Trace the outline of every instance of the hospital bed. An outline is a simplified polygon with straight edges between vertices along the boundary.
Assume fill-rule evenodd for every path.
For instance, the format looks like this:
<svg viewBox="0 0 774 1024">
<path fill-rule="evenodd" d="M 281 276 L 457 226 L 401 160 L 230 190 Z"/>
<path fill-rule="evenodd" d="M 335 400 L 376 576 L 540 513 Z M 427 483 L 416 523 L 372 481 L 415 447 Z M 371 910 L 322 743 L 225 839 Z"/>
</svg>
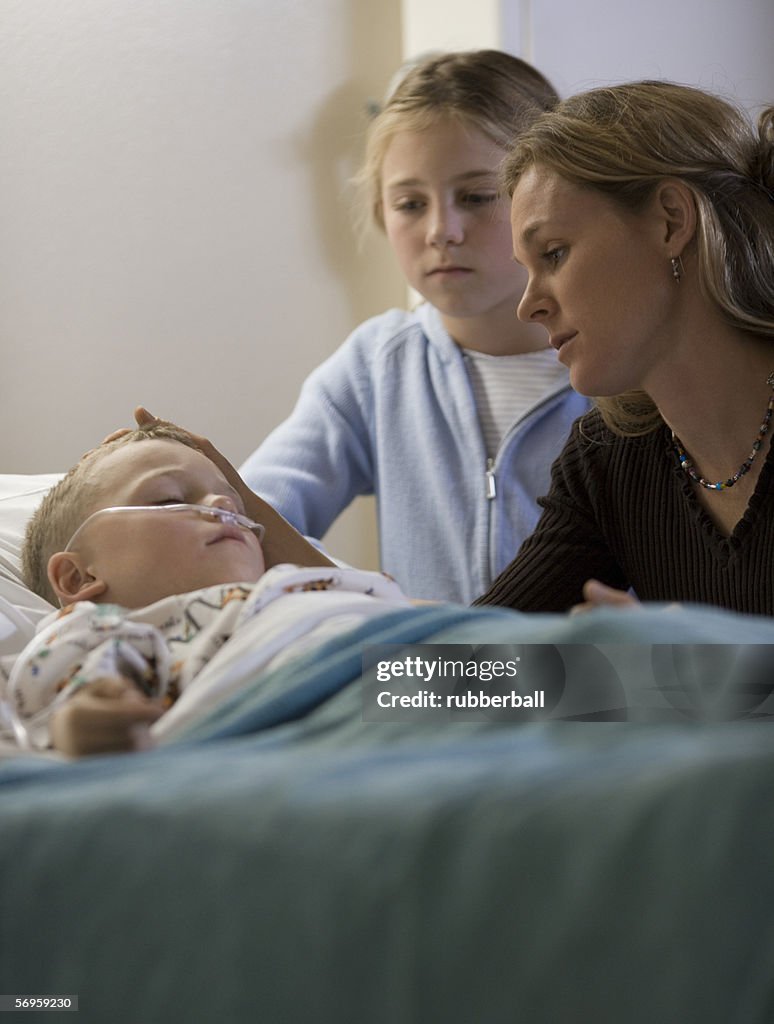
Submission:
<svg viewBox="0 0 774 1024">
<path fill-rule="evenodd" d="M 6 729 L 0 753 L 0 994 L 77 997 L 83 1022 L 348 1022 L 379 1024 L 482 1022 L 633 1024 L 769 1024 L 774 1018 L 774 845 L 773 621 L 697 607 L 597 611 L 585 616 L 532 615 L 443 604 L 392 611 L 269 672 L 250 675 L 221 702 L 205 703 L 147 752 L 73 760 L 22 750 Z M 383 675 L 384 666 L 420 657 L 482 663 L 494 653 L 523 659 L 544 699 L 542 709 L 420 708 L 392 698 L 417 696 L 416 680 Z M 11 660 L 49 609 L 23 586 L 18 561 L 23 526 L 55 475 L 0 477 L 0 657 Z"/>
</svg>

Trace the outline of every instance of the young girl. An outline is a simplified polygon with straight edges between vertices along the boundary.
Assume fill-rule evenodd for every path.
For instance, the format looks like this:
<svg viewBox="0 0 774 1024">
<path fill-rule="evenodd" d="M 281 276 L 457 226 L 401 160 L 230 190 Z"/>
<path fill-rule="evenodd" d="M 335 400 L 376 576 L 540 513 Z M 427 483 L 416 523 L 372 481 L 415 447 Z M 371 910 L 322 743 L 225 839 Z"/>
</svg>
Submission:
<svg viewBox="0 0 774 1024">
<path fill-rule="evenodd" d="M 241 466 L 242 477 L 302 533 L 319 538 L 358 494 L 376 494 L 382 565 L 412 597 L 468 602 L 487 589 L 537 522 L 536 498 L 547 490 L 551 462 L 561 449 L 574 419 L 588 409 L 587 401 L 573 392 L 541 325 L 519 323 L 516 314 L 526 274 L 513 262 L 508 200 L 499 189 L 498 169 L 512 139 L 538 111 L 552 107 L 558 98 L 543 76 L 519 59 L 495 50 L 431 56 L 409 70 L 371 125 L 360 182 L 367 192 L 374 221 L 384 230 L 409 284 L 427 301 L 413 312 L 393 309 L 364 323 L 306 382 L 294 411 Z"/>
<path fill-rule="evenodd" d="M 774 615 L 774 454 L 771 443 L 774 402 L 774 106 L 762 112 L 757 133 L 744 114 L 718 97 L 669 82 L 642 82 L 595 90 L 568 100 L 538 120 L 518 141 L 504 171 L 511 197 L 515 257 L 529 270 L 529 282 L 518 313 L 527 322 L 544 324 L 578 391 L 599 396 L 597 409 L 578 424 L 558 461 L 539 527 L 481 603 L 507 604 L 522 610 L 565 610 L 585 598 L 589 604 L 630 602 L 628 587 L 642 600 L 703 602 L 743 612 Z"/>
</svg>

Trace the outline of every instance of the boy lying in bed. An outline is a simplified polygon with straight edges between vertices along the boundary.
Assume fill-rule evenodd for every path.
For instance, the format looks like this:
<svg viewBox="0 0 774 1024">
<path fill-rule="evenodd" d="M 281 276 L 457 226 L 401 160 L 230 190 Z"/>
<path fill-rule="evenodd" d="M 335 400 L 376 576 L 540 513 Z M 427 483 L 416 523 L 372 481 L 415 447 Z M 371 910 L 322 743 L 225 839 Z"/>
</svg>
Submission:
<svg viewBox="0 0 774 1024">
<path fill-rule="evenodd" d="M 260 526 L 245 514 L 243 484 L 238 490 L 185 431 L 159 423 L 126 433 L 87 454 L 46 497 L 28 527 L 23 558 L 24 571 L 31 588 L 63 609 L 43 620 L 36 636 L 13 665 L 7 693 L 16 714 L 19 736 L 36 749 L 51 747 L 70 755 L 134 749 L 148 729 L 200 673 L 235 631 L 261 614 L 258 632 L 249 634 L 255 672 L 375 615 L 410 603 L 393 581 L 380 573 L 338 568 L 294 532 L 276 512 L 250 493 L 251 512 L 261 508 Z M 307 569 L 286 563 L 289 558 L 303 559 Z"/>
</svg>

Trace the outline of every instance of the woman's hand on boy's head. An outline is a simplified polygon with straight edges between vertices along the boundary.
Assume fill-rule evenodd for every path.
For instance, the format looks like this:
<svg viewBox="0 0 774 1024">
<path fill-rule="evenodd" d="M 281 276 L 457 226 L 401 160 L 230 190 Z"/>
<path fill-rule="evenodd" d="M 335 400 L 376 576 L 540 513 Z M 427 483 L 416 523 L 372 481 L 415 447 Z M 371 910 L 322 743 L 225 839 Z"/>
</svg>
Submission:
<svg viewBox="0 0 774 1024">
<path fill-rule="evenodd" d="M 76 756 L 137 750 L 147 746 L 147 728 L 163 714 L 161 703 L 144 696 L 130 679 L 119 676 L 101 678 L 85 685 L 74 694 L 72 698 L 52 715 L 50 729 L 53 747 L 70 756 Z"/>
<path fill-rule="evenodd" d="M 188 436 L 196 447 L 220 469 L 226 479 L 242 498 L 248 515 L 254 503 L 258 502 L 260 507 L 267 507 L 247 486 L 233 466 L 207 438 L 170 421 L 159 418 L 143 406 L 137 406 L 134 411 L 134 416 L 137 427 L 145 427 L 160 425 L 172 427 Z M 131 432 L 133 428 L 119 428 L 104 438 L 101 444 L 109 443 Z"/>
<path fill-rule="evenodd" d="M 217 466 L 228 482 L 241 497 L 247 515 L 255 521 L 264 525 L 266 531 L 262 544 L 267 569 L 282 563 L 290 563 L 308 566 L 329 566 L 335 564 L 307 541 L 267 502 L 250 489 L 230 462 L 207 438 L 175 425 L 178 430 L 184 430 L 199 450 Z M 136 407 L 135 418 L 138 426 L 170 422 L 159 419 L 143 407 Z"/>
<path fill-rule="evenodd" d="M 147 427 L 155 425 L 169 426 L 188 435 L 195 446 L 218 467 L 232 487 L 239 493 L 247 507 L 256 497 L 239 475 L 236 469 L 208 439 L 170 421 L 162 419 L 156 416 L 143 406 L 137 406 L 134 411 L 134 416 L 137 427 Z M 120 428 L 105 437 L 101 444 L 109 443 L 131 432 L 133 428 Z"/>
<path fill-rule="evenodd" d="M 206 437 L 194 433 L 188 429 L 172 422 L 155 416 L 146 407 L 139 406 L 134 409 L 134 417 L 138 427 L 146 427 L 156 425 L 162 425 L 172 427 L 188 436 L 196 447 L 217 466 L 235 490 L 246 500 L 248 495 L 254 497 L 253 492 L 249 489 L 230 462 L 222 454 Z M 116 439 L 130 431 L 125 428 L 115 432 L 107 437 L 103 443 Z"/>
<path fill-rule="evenodd" d="M 330 566 L 335 564 L 294 529 L 271 505 L 250 489 L 234 467 L 207 438 L 170 422 L 156 417 L 144 407 L 138 406 L 134 413 L 137 425 L 141 427 L 156 424 L 167 424 L 186 433 L 198 449 L 217 466 L 227 481 L 241 497 L 246 514 L 252 519 L 266 528 L 262 544 L 266 569 L 285 562 L 307 566 Z M 124 431 L 119 431 L 110 437 L 119 437 Z"/>
<path fill-rule="evenodd" d="M 144 407 L 139 406 L 134 409 L 134 415 L 137 426 L 149 426 L 155 423 L 164 422 L 159 420 Z M 132 432 L 136 428 L 128 427 L 119 428 L 104 437 L 97 448 L 114 441 Z M 97 449 L 92 447 L 80 457 L 83 459 L 91 455 Z"/>
</svg>

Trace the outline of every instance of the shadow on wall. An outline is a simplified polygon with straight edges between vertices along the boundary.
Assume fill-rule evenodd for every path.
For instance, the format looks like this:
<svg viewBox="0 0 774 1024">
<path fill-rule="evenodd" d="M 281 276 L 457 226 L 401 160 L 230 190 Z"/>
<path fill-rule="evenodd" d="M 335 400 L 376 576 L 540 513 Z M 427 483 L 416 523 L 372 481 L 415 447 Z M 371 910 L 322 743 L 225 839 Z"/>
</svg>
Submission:
<svg viewBox="0 0 774 1024">
<path fill-rule="evenodd" d="M 321 247 L 327 266 L 339 278 L 350 305 L 353 328 L 364 319 L 393 306 L 406 306 L 406 285 L 383 235 L 374 227 L 361 239 L 355 224 L 355 190 L 350 181 L 361 163 L 368 120 L 368 104 L 383 96 L 392 75 L 401 63 L 400 5 L 353 1 L 351 8 L 351 79 L 328 95 L 318 106 L 303 137 L 297 140 L 296 158 L 310 168 L 310 182 L 317 221 L 312 231 Z"/>
<path fill-rule="evenodd" d="M 402 62 L 401 45 L 400 4 L 375 0 L 351 0 L 350 28 L 351 78 L 320 101 L 310 120 L 308 130 L 295 140 L 294 157 L 309 168 L 309 181 L 316 221 L 309 229 L 330 272 L 338 279 L 350 309 L 352 327 L 392 306 L 405 307 L 407 296 L 406 285 L 383 235 L 373 228 L 360 239 L 355 226 L 355 190 L 350 183 L 361 162 L 369 114 L 368 104 L 382 97 L 393 74 Z M 324 538 L 329 550 L 356 566 L 377 569 L 379 559 L 374 498 L 358 498 L 335 522 Z M 330 339 L 331 351 L 344 339 Z"/>
<path fill-rule="evenodd" d="M 364 135 L 368 121 L 367 102 L 375 93 L 367 88 L 362 78 L 355 78 L 328 95 L 315 111 L 310 130 L 297 143 L 296 157 L 308 167 L 316 223 L 309 228 L 329 272 L 337 279 L 350 310 L 350 330 L 363 321 L 393 306 L 405 307 L 407 297 L 406 286 L 387 242 L 377 229 L 369 229 L 361 239 L 355 226 L 355 191 L 350 182 L 360 165 Z M 338 518 L 323 538 L 329 551 L 353 565 L 363 568 L 379 569 L 375 500 L 369 497 L 356 499 Z M 333 351 L 345 338 L 326 338 L 321 339 Z"/>
</svg>

